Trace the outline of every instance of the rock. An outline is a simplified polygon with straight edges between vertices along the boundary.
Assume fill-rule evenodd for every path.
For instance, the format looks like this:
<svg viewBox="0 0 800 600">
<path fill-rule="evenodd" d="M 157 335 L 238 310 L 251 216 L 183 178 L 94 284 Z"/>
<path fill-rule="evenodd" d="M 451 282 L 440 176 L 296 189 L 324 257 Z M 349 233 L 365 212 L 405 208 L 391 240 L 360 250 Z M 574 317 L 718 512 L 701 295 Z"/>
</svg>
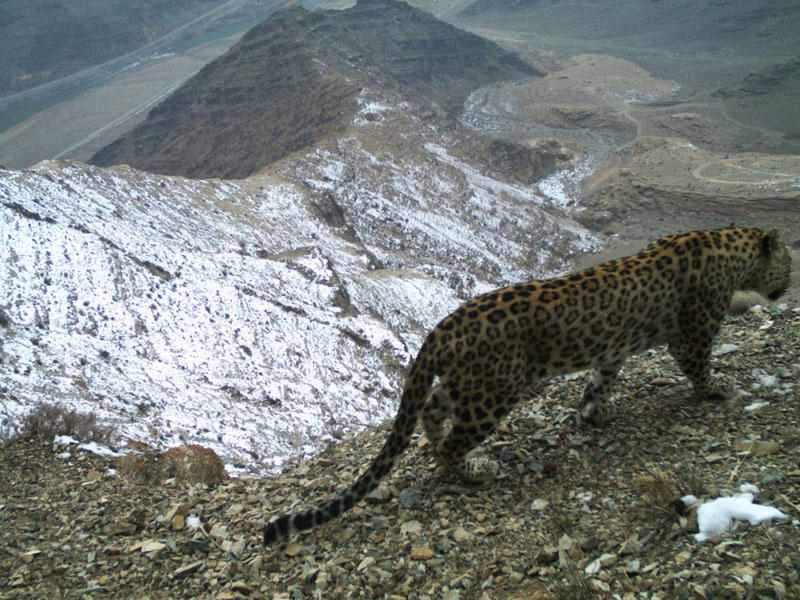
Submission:
<svg viewBox="0 0 800 600">
<path fill-rule="evenodd" d="M 620 548 L 619 553 L 621 555 L 625 555 L 636 554 L 642 550 L 642 544 L 638 541 L 638 536 L 634 535 L 623 542 Z"/>
<path fill-rule="evenodd" d="M 735 443 L 735 448 L 737 452 L 748 454 L 754 456 L 760 456 L 772 454 L 780 451 L 781 447 L 779 443 L 773 441 L 761 440 L 744 440 Z"/>
<path fill-rule="evenodd" d="M 619 558 L 617 554 L 610 553 L 606 553 L 588 563 L 584 569 L 584 571 L 587 575 L 592 576 L 597 574 L 603 569 L 613 565 Z"/>
<path fill-rule="evenodd" d="M 729 454 L 720 452 L 716 452 L 712 453 L 709 453 L 703 456 L 704 460 L 709 464 L 714 464 L 719 462 L 727 458 Z"/>
<path fill-rule="evenodd" d="M 165 548 L 166 544 L 161 542 L 155 541 L 150 541 L 143 544 L 140 549 L 142 553 L 155 553 L 159 552 Z"/>
<path fill-rule="evenodd" d="M 217 485 L 228 479 L 223 463 L 212 449 L 192 444 L 169 449 L 163 453 L 163 475 L 167 478 L 173 477 L 189 483 L 199 483 L 211 486 Z"/>
<path fill-rule="evenodd" d="M 373 556 L 366 556 L 361 562 L 358 566 L 356 570 L 363 571 L 375 564 L 376 560 Z"/>
<path fill-rule="evenodd" d="M 227 538 L 228 534 L 226 526 L 220 523 L 214 523 L 209 532 L 210 536 L 215 538 L 222 539 Z"/>
<path fill-rule="evenodd" d="M 433 550 L 425 546 L 413 547 L 409 555 L 412 560 L 417 560 L 422 561 L 431 559 L 435 554 Z"/>
<path fill-rule="evenodd" d="M 234 591 L 244 595 L 249 595 L 253 594 L 257 589 L 243 582 L 237 581 L 231 584 L 231 589 Z"/>
<path fill-rule="evenodd" d="M 392 494 L 388 484 L 384 481 L 381 481 L 379 485 L 371 492 L 365 497 L 365 500 L 372 502 L 382 503 L 390 499 Z"/>
<path fill-rule="evenodd" d="M 182 566 L 175 570 L 173 574 L 175 578 L 180 579 L 184 578 L 197 571 L 201 569 L 205 563 L 202 561 L 198 561 Z"/>
<path fill-rule="evenodd" d="M 179 516 L 182 517 L 186 517 L 189 512 L 194 506 L 200 502 L 200 498 L 198 498 L 188 502 L 184 502 L 174 506 L 161 517 L 159 519 L 160 522 L 165 523 L 175 523 L 175 518 Z M 179 527 L 178 529 L 183 527 Z M 184 523 L 185 525 L 185 518 Z"/>
<path fill-rule="evenodd" d="M 539 498 L 534 500 L 531 504 L 531 510 L 538 511 L 542 511 L 546 509 L 549 505 L 549 500 Z"/>
<path fill-rule="evenodd" d="M 295 542 L 291 542 L 286 545 L 285 552 L 287 556 L 291 557 L 295 557 L 299 555 L 303 552 L 304 548 L 302 545 Z"/>
<path fill-rule="evenodd" d="M 624 569 L 626 573 L 634 574 L 639 572 L 641 569 L 641 561 L 637 559 L 630 559 L 626 564 Z"/>
<path fill-rule="evenodd" d="M 409 509 L 413 507 L 418 502 L 419 498 L 419 493 L 415 491 L 407 489 L 405 489 L 400 492 L 398 499 L 401 506 L 405 509 Z"/>
<path fill-rule="evenodd" d="M 20 555 L 21 560 L 25 563 L 31 563 L 35 557 L 42 552 L 38 549 L 34 548 L 25 552 Z"/>
<path fill-rule="evenodd" d="M 602 567 L 601 566 L 599 559 L 595 559 L 587 564 L 584 568 L 584 572 L 587 576 L 592 577 L 598 573 L 599 573 Z"/>
<path fill-rule="evenodd" d="M 578 541 L 565 534 L 559 539 L 558 548 L 558 552 L 559 566 L 562 568 L 568 568 L 574 563 L 583 558 L 583 552 Z"/>
<path fill-rule="evenodd" d="M 539 564 L 550 564 L 558 560 L 559 556 L 559 547 L 555 546 L 544 546 L 538 552 L 535 560 Z"/>
<path fill-rule="evenodd" d="M 741 582 L 747 585 L 752 585 L 759 572 L 750 565 L 745 564 L 736 566 L 731 569 L 731 573 L 740 579 Z"/>
<path fill-rule="evenodd" d="M 137 524 L 125 520 L 121 520 L 107 525 L 104 529 L 105 533 L 109 535 L 132 535 L 138 528 Z"/>
<path fill-rule="evenodd" d="M 728 597 L 736 597 L 745 598 L 747 590 L 744 586 L 736 582 L 733 582 L 726 585 L 724 589 L 732 595 Z"/>
<path fill-rule="evenodd" d="M 460 527 L 453 530 L 452 535 L 453 540 L 460 544 L 474 540 L 474 535 L 463 528 Z"/>
<path fill-rule="evenodd" d="M 416 536 L 420 534 L 422 530 L 422 524 L 417 520 L 403 523 L 400 528 L 401 533 L 406 534 L 413 536 Z"/>
<path fill-rule="evenodd" d="M 600 556 L 598 560 L 603 568 L 606 568 L 616 563 L 619 557 L 616 553 L 605 553 Z"/>
<path fill-rule="evenodd" d="M 198 483 L 213 486 L 225 481 L 228 477 L 222 462 L 213 450 L 197 445 L 187 445 L 169 449 L 162 453 L 144 445 L 139 445 L 134 449 L 116 460 L 116 467 L 122 475 L 141 483 L 150 485 L 163 482 L 171 478 L 190 483 Z"/>
<path fill-rule="evenodd" d="M 317 574 L 315 581 L 316 587 L 323 590 L 327 587 L 330 577 L 327 571 L 321 569 Z"/>
<path fill-rule="evenodd" d="M 180 530 L 184 528 L 185 524 L 185 516 L 180 514 L 175 514 L 170 523 L 170 528 L 174 530 Z"/>
<path fill-rule="evenodd" d="M 232 548 L 228 551 L 235 557 L 239 558 L 243 555 L 247 545 L 246 541 L 242 537 L 232 544 Z"/>
</svg>

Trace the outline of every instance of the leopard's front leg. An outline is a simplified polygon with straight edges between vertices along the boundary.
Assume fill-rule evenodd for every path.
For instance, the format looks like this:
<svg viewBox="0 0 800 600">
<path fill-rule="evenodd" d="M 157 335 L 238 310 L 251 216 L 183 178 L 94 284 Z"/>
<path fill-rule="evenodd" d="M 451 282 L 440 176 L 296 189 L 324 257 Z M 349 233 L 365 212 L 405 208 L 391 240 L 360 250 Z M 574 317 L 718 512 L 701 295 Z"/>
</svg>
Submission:
<svg viewBox="0 0 800 600">
<path fill-rule="evenodd" d="M 612 388 L 622 364 L 621 362 L 600 365 L 593 370 L 591 379 L 584 388 L 580 413 L 581 420 L 596 425 L 602 425 L 613 418 L 615 411 L 615 407 L 608 399 Z"/>
<path fill-rule="evenodd" d="M 719 330 L 721 316 L 701 313 L 694 314 L 692 319 L 685 319 L 678 335 L 668 342 L 669 350 L 683 372 L 691 382 L 696 395 L 700 400 L 720 401 L 730 397 L 733 391 L 733 384 L 727 377 L 712 377 L 710 369 L 711 350 L 714 339 Z"/>
</svg>

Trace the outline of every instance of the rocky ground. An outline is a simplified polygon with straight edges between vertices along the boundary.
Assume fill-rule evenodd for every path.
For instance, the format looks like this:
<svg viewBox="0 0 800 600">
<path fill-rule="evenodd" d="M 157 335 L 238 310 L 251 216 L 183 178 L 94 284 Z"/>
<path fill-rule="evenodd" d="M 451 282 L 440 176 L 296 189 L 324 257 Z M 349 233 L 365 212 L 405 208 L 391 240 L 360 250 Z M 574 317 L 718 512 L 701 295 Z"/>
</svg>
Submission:
<svg viewBox="0 0 800 600">
<path fill-rule="evenodd" d="M 615 421 L 602 430 L 578 427 L 574 419 L 582 382 L 562 380 L 551 383 L 516 409 L 485 448 L 502 466 L 496 482 L 468 489 L 440 472 L 421 435 L 375 494 L 339 520 L 295 538 L 283 548 L 262 548 L 259 535 L 265 519 L 296 506 L 306 507 L 342 488 L 365 468 L 383 442 L 389 424 L 334 446 L 313 460 L 293 466 L 277 478 L 234 478 L 215 486 L 189 485 L 176 478 L 145 486 L 122 472 L 115 460 L 32 437 L 13 440 L 0 447 L 0 598 L 360 598 L 480 598 L 645 599 L 794 598 L 800 596 L 800 469 L 800 416 L 797 351 L 800 340 L 800 308 L 784 304 L 768 310 L 755 308 L 727 321 L 714 352 L 720 370 L 739 382 L 737 396 L 723 404 L 693 403 L 686 382 L 662 348 L 629 360 L 621 378 Z M 758 486 L 757 502 L 778 507 L 789 519 L 755 526 L 744 523 L 704 544 L 692 538 L 693 519 L 676 513 L 672 501 L 689 492 L 705 500 L 734 493 L 744 481 Z"/>
</svg>

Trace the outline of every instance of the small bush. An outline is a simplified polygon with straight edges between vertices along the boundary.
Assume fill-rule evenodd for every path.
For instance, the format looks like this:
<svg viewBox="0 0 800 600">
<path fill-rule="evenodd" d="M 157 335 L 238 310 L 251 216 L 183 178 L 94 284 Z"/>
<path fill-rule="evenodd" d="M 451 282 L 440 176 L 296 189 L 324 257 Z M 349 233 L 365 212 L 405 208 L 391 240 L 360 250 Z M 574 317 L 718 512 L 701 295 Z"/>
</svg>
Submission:
<svg viewBox="0 0 800 600">
<path fill-rule="evenodd" d="M 23 419 L 21 431 L 21 437 L 28 439 L 36 439 L 44 441 L 51 441 L 56 435 L 68 435 L 82 442 L 94 441 L 100 443 L 109 443 L 113 434 L 111 428 L 98 424 L 96 416 L 88 413 L 81 413 L 51 404 L 41 404 Z"/>
</svg>

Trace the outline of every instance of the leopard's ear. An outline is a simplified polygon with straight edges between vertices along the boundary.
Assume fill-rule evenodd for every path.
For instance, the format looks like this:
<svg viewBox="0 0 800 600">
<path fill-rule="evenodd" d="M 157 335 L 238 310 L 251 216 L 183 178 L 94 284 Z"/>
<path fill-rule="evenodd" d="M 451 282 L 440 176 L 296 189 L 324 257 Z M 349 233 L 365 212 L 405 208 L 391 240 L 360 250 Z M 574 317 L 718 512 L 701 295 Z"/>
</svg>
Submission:
<svg viewBox="0 0 800 600">
<path fill-rule="evenodd" d="M 765 258 L 769 258 L 780 246 L 780 236 L 777 229 L 773 229 L 764 235 L 761 241 L 762 254 Z"/>
</svg>

